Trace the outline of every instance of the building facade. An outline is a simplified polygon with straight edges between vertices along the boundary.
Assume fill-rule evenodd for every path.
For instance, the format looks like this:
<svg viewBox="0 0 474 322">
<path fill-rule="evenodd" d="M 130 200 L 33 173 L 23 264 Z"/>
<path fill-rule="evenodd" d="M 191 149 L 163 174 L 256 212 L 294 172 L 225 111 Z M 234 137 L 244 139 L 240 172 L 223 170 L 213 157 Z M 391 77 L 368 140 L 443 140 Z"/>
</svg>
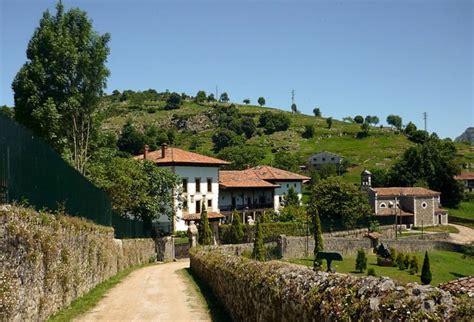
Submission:
<svg viewBox="0 0 474 322">
<path fill-rule="evenodd" d="M 339 167 L 344 159 L 343 157 L 334 153 L 329 152 L 325 151 L 323 151 L 309 157 L 308 159 L 308 163 L 309 165 L 317 168 L 322 166 L 324 164 L 333 164 L 337 167 Z"/>
<path fill-rule="evenodd" d="M 462 182 L 464 189 L 465 192 L 473 192 L 474 190 L 474 172 L 464 172 L 457 176 L 455 176 L 455 179 L 458 181 Z"/>
</svg>

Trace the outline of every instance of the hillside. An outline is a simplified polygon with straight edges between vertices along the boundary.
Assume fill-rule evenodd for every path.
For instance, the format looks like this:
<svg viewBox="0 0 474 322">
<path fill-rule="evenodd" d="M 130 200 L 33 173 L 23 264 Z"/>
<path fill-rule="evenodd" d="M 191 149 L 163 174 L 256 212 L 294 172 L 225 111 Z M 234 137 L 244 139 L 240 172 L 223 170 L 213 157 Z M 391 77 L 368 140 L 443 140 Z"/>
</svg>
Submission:
<svg viewBox="0 0 474 322">
<path fill-rule="evenodd" d="M 360 125 L 334 120 L 332 128 L 328 130 L 325 118 L 287 112 L 272 108 L 249 105 L 235 104 L 239 111 L 246 116 L 253 117 L 257 123 L 260 114 L 266 111 L 291 114 L 291 126 L 287 131 L 274 133 L 270 135 L 261 132 L 247 141 L 246 144 L 264 149 L 266 156 L 262 163 L 271 164 L 273 159 L 272 152 L 282 149 L 301 154 L 304 159 L 316 152 L 324 150 L 339 154 L 349 159 L 352 165 L 344 176 L 349 182 L 359 183 L 359 174 L 365 168 L 388 168 L 406 148 L 412 144 L 406 137 L 389 128 L 370 127 L 370 136 L 362 139 L 355 138 L 360 129 Z M 205 104 L 199 105 L 191 101 L 184 101 L 181 108 L 173 110 L 163 110 L 164 102 L 159 101 L 145 102 L 138 106 L 127 101 L 123 102 L 114 102 L 110 99 L 106 99 L 103 103 L 104 118 L 103 129 L 111 131 L 118 134 L 127 120 L 131 120 L 138 128 L 142 128 L 146 125 L 155 125 L 161 128 L 175 127 L 178 131 L 175 145 L 184 149 L 190 149 L 191 142 L 198 140 L 199 144 L 195 150 L 200 153 L 213 155 L 211 138 L 216 128 L 212 120 L 212 106 Z M 308 139 L 302 138 L 304 126 L 312 124 L 316 127 L 314 138 Z"/>
<path fill-rule="evenodd" d="M 474 127 L 469 127 L 458 137 L 454 140 L 457 142 L 465 142 L 474 143 Z"/>
</svg>

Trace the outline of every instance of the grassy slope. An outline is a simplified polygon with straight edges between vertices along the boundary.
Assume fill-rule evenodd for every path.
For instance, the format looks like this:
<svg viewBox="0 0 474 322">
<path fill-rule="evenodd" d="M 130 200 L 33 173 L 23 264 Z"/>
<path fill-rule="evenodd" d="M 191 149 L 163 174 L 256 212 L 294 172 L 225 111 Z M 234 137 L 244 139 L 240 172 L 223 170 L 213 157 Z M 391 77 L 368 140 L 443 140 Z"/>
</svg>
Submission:
<svg viewBox="0 0 474 322">
<path fill-rule="evenodd" d="M 462 202 L 461 203 L 458 209 L 449 209 L 449 215 L 451 215 L 457 217 L 469 219 L 474 220 L 474 202 L 464 202 L 466 201 Z"/>
<path fill-rule="evenodd" d="M 273 159 L 272 149 L 284 148 L 294 152 L 298 152 L 307 157 L 317 152 L 325 150 L 339 154 L 349 159 L 355 165 L 343 176 L 350 182 L 358 183 L 360 179 L 360 172 L 365 168 L 388 168 L 412 143 L 403 135 L 398 134 L 387 128 L 371 127 L 371 136 L 363 139 L 356 139 L 355 135 L 359 132 L 360 126 L 335 120 L 331 129 L 327 128 L 326 119 L 302 114 L 292 115 L 292 123 L 290 129 L 284 132 L 277 132 L 271 135 L 254 136 L 246 144 L 257 146 L 263 149 L 267 153 L 263 163 L 270 165 Z M 208 112 L 212 107 L 198 105 L 192 102 L 185 102 L 181 108 L 177 110 L 167 111 L 160 109 L 162 102 L 150 102 L 140 109 L 131 109 L 125 101 L 124 103 L 106 103 L 108 115 L 102 128 L 111 130 L 118 133 L 127 120 L 131 119 L 136 125 L 155 124 L 161 126 L 169 126 L 169 121 L 173 115 L 186 116 L 191 116 Z M 212 154 L 212 145 L 211 138 L 215 128 L 212 127 L 196 134 L 183 133 L 177 137 L 177 146 L 185 149 L 189 148 L 192 137 L 197 137 L 202 144 L 197 151 L 206 154 Z M 257 121 L 260 114 L 266 111 L 273 111 L 277 113 L 290 113 L 281 110 L 250 105 L 240 105 L 236 105 L 243 114 L 253 117 Z M 305 139 L 301 137 L 305 125 L 314 124 L 316 131 L 315 137 L 311 139 Z M 474 157 L 468 146 L 458 144 L 462 149 L 459 154 L 460 163 Z M 147 112 L 147 107 L 158 107 L 157 111 L 153 113 Z"/>
<path fill-rule="evenodd" d="M 462 254 L 453 252 L 441 251 L 433 251 L 429 253 L 431 270 L 433 279 L 431 285 L 436 285 L 465 276 L 469 276 L 474 275 L 474 259 L 464 258 Z M 402 283 L 415 282 L 420 283 L 420 272 L 415 275 L 410 275 L 408 270 L 401 271 L 396 267 L 383 267 L 376 265 L 376 256 L 371 253 L 368 257 L 367 268 L 373 268 L 378 276 L 385 276 L 390 277 Z M 338 273 L 348 273 L 364 277 L 366 273 L 359 273 L 355 272 L 355 256 L 347 257 L 341 262 L 332 262 Z M 290 260 L 290 262 L 309 266 L 313 267 L 313 260 L 308 258 L 306 259 L 296 259 Z M 420 270 L 422 266 L 424 253 L 417 253 Z"/>
</svg>

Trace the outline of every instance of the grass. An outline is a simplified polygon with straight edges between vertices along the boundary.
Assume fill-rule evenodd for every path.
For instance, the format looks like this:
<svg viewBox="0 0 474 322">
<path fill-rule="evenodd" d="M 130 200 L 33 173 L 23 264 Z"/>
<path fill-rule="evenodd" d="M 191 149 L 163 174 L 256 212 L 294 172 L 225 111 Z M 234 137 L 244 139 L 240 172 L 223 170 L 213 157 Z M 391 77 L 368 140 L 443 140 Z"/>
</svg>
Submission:
<svg viewBox="0 0 474 322">
<path fill-rule="evenodd" d="M 470 258 L 463 258 L 463 254 L 454 252 L 442 251 L 431 251 L 429 254 L 431 270 L 433 278 L 431 285 L 437 285 L 457 278 L 474 275 L 474 259 Z M 401 271 L 396 267 L 381 267 L 376 264 L 376 256 L 372 254 L 368 254 L 368 268 L 374 268 L 377 276 L 386 276 L 402 283 L 416 282 L 420 283 L 420 274 L 423 261 L 424 253 L 416 253 L 418 260 L 420 271 L 417 275 L 410 275 L 408 270 Z M 341 262 L 334 261 L 333 265 L 338 273 L 346 273 L 358 276 L 366 276 L 366 272 L 362 273 L 355 272 L 355 256 L 348 256 Z M 303 258 L 301 259 L 294 259 L 288 260 L 292 263 L 313 267 L 313 258 Z"/>
<path fill-rule="evenodd" d="M 209 312 L 211 316 L 212 321 L 217 322 L 221 322 L 230 321 L 231 319 L 224 307 L 219 300 L 213 293 L 209 286 L 197 276 L 193 274 L 190 268 L 186 268 L 179 271 L 189 282 L 190 287 L 195 291 L 194 293 L 198 294 L 200 300 L 205 306 L 205 307 Z"/>
<path fill-rule="evenodd" d="M 473 201 L 467 202 L 468 201 L 465 201 L 461 202 L 458 208 L 450 208 L 449 211 L 449 216 L 452 216 L 461 218 L 470 219 L 474 220 L 474 203 Z"/>
<path fill-rule="evenodd" d="M 189 241 L 188 237 L 176 237 L 178 238 L 174 238 L 174 242 L 176 246 L 177 245 L 188 244 L 189 242 Z"/>
<path fill-rule="evenodd" d="M 153 264 L 144 264 L 125 269 L 121 271 L 114 276 L 103 282 L 99 284 L 91 290 L 86 294 L 72 302 L 71 305 L 61 310 L 49 318 L 48 321 L 53 322 L 70 321 L 79 316 L 85 313 L 97 305 L 98 302 L 104 297 L 105 293 L 118 284 L 132 272 L 135 270 Z"/>
<path fill-rule="evenodd" d="M 423 230 L 427 232 L 440 232 L 455 233 L 459 233 L 459 230 L 455 227 L 450 225 L 446 225 L 444 226 L 440 226 L 426 227 L 425 226 Z M 421 230 L 421 228 L 417 227 L 418 228 Z M 421 231 L 420 232 L 421 234 Z"/>
</svg>

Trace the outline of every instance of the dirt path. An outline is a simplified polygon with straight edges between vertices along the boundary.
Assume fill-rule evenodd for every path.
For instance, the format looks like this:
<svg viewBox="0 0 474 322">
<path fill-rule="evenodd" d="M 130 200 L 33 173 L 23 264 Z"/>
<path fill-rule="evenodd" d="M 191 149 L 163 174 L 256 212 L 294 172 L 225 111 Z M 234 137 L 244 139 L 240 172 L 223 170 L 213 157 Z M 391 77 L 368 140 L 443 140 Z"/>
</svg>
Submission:
<svg viewBox="0 0 474 322">
<path fill-rule="evenodd" d="M 183 274 L 183 269 L 189 266 L 189 260 L 174 262 L 146 267 L 133 272 L 122 282 L 108 292 L 95 308 L 80 317 L 74 321 L 150 321 L 211 321 L 208 311 L 197 293 Z"/>
<path fill-rule="evenodd" d="M 448 224 L 455 227 L 459 230 L 459 233 L 450 233 L 449 235 L 449 239 L 454 242 L 462 244 L 471 243 L 469 242 L 474 242 L 474 229 L 464 226 L 452 224 Z"/>
</svg>

